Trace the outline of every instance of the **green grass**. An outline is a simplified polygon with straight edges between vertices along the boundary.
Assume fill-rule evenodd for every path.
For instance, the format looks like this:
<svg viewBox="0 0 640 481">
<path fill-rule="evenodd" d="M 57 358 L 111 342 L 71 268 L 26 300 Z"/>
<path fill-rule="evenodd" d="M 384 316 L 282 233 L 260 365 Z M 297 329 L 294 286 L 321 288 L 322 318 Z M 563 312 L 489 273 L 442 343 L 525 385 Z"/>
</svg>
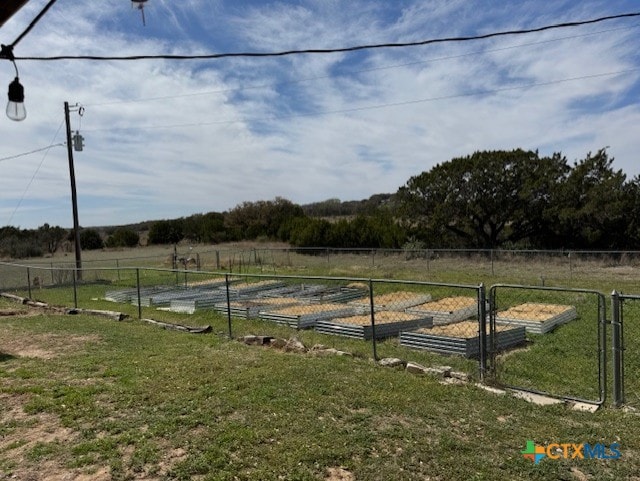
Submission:
<svg viewBox="0 0 640 481">
<path fill-rule="evenodd" d="M 515 398 L 490 394 L 470 384 L 460 386 L 442 385 L 436 377 L 411 375 L 401 370 L 379 367 L 367 357 L 317 357 L 240 344 L 218 335 L 190 335 L 158 329 L 135 321 L 118 323 L 90 316 L 36 316 L 0 319 L 0 345 L 37 347 L 53 354 L 47 359 L 13 355 L 0 362 L 0 399 L 11 411 L 0 411 L 0 477 L 59 476 L 63 473 L 93 475 L 108 472 L 108 479 L 301 480 L 326 480 L 328 468 L 342 467 L 359 480 L 573 479 L 575 469 L 594 479 L 631 479 L 640 469 L 639 417 L 609 408 L 593 414 L 572 411 L 563 406 L 537 407 Z M 528 438 L 540 444 L 555 442 L 620 442 L 623 455 L 621 460 L 544 460 L 536 467 L 520 455 Z M 40 430 L 48 436 L 33 437 Z"/>
</svg>

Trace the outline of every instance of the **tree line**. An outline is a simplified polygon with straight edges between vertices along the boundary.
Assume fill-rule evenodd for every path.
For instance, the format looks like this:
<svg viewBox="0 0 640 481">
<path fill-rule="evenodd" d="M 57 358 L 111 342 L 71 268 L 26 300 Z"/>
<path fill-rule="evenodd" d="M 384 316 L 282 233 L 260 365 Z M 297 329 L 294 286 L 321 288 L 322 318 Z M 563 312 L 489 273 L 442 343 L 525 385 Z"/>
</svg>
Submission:
<svg viewBox="0 0 640 481">
<path fill-rule="evenodd" d="M 216 243 L 246 240 L 278 240 L 296 247 L 369 248 L 393 248 L 412 247 L 441 248 L 623 250 L 636 250 L 640 244 L 640 177 L 629 180 L 622 171 L 613 169 L 613 160 L 604 148 L 571 164 L 561 153 L 541 157 L 538 152 L 517 149 L 509 151 L 480 151 L 444 162 L 411 178 L 393 194 L 377 194 L 366 200 L 342 202 L 336 198 L 301 206 L 279 197 L 268 201 L 244 202 L 223 213 L 211 212 L 175 219 L 146 222 L 136 227 L 148 227 L 147 244 L 174 244 L 184 241 L 195 243 Z M 68 230 L 46 224 L 36 230 L 22 230 L 12 227 L 0 228 L 0 254 L 16 258 L 53 253 L 64 243 L 73 242 L 73 237 Z M 83 249 L 137 246 L 140 242 L 140 232 L 132 227 L 121 226 L 104 230 L 82 229 L 81 244 Z"/>
</svg>

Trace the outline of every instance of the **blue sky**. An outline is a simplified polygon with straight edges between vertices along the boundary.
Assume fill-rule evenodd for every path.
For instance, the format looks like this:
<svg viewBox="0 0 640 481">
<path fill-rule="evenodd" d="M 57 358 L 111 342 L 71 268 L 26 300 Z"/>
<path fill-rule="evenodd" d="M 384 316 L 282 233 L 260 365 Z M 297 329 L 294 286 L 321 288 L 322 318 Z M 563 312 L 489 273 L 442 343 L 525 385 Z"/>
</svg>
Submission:
<svg viewBox="0 0 640 481">
<path fill-rule="evenodd" d="M 632 178 L 639 174 L 640 89 L 640 17 L 539 33 L 469 42 L 319 55 L 191 61 L 148 60 L 132 62 L 59 61 L 55 62 L 17 61 L 29 117 L 19 124 L 0 117 L 0 159 L 54 145 L 50 150 L 1 161 L 0 224 L 31 228 L 44 224 L 72 226 L 68 163 L 64 143 L 63 101 L 84 105 L 85 115 L 71 114 L 71 125 L 85 136 L 85 150 L 75 154 L 80 223 L 84 226 L 115 225 L 230 209 L 244 201 L 269 200 L 279 196 L 301 204 L 333 198 L 353 200 L 398 190 L 409 178 L 449 159 L 488 149 L 537 149 L 544 155 L 560 151 L 572 162 L 607 145 L 616 167 Z M 637 1 L 612 1 L 357 0 L 246 1 L 242 0 L 147 0 L 145 25 L 129 0 L 86 2 L 59 0 L 15 49 L 15 56 L 196 54 L 343 47 L 375 43 L 409 42 L 443 37 L 470 36 L 640 11 Z M 0 29 L 0 43 L 11 44 L 47 2 L 32 0 Z M 7 61 L 0 63 L 0 72 L 8 85 L 15 73 Z"/>
</svg>

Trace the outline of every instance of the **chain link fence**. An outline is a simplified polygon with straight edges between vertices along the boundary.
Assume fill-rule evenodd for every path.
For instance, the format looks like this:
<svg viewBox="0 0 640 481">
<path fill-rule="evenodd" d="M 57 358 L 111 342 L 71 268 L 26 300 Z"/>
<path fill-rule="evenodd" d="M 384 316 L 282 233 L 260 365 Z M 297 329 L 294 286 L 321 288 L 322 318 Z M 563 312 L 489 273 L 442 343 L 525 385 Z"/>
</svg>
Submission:
<svg viewBox="0 0 640 481">
<path fill-rule="evenodd" d="M 562 398 L 595 403 L 603 403 L 606 396 L 606 327 L 605 298 L 601 293 L 589 290 L 500 285 L 491 287 L 489 294 L 490 308 L 490 347 L 492 370 L 495 381 L 500 385 Z M 525 334 L 520 349 L 502 352 L 499 337 L 510 330 L 519 330 Z"/>
<path fill-rule="evenodd" d="M 30 266 L 0 263 L 0 286 L 2 291 L 57 305 L 121 311 L 133 318 L 154 320 L 175 325 L 209 326 L 219 334 L 235 338 L 251 335 L 283 339 L 298 338 L 310 350 L 335 352 L 360 358 L 388 359 L 397 358 L 403 362 L 461 372 L 469 378 L 561 398 L 598 403 L 604 402 L 607 392 L 612 392 L 614 405 L 640 406 L 640 359 L 633 348 L 640 331 L 636 318 L 640 316 L 640 296 L 612 294 L 611 330 L 608 334 L 605 296 L 597 291 L 543 286 L 495 285 L 486 292 L 484 286 L 421 281 L 327 276 L 278 275 L 266 272 L 267 268 L 252 273 L 196 269 L 148 268 L 125 266 L 76 269 L 72 266 Z M 257 251 L 252 256 L 252 262 L 267 264 L 265 255 Z M 607 350 L 611 348 L 611 363 L 607 364 Z M 607 372 L 612 372 L 611 383 L 607 384 Z"/>
<path fill-rule="evenodd" d="M 625 405 L 633 409 L 640 409 L 640 353 L 637 348 L 640 343 L 640 301 L 640 295 L 627 295 L 613 291 L 612 296 L 612 337 L 613 343 L 612 348 L 613 364 L 613 405 L 618 406 Z"/>
</svg>

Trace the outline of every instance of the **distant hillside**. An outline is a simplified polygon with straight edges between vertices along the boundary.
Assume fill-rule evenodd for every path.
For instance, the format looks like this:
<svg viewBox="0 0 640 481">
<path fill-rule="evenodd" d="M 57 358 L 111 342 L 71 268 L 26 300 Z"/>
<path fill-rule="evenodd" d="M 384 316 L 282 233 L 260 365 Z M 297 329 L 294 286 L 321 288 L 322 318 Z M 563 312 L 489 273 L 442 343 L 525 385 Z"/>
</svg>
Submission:
<svg viewBox="0 0 640 481">
<path fill-rule="evenodd" d="M 301 206 L 305 214 L 310 217 L 340 217 L 372 214 L 381 207 L 392 205 L 395 199 L 395 194 L 376 194 L 367 199 L 356 201 L 341 201 L 340 199 L 334 198 Z"/>
</svg>

